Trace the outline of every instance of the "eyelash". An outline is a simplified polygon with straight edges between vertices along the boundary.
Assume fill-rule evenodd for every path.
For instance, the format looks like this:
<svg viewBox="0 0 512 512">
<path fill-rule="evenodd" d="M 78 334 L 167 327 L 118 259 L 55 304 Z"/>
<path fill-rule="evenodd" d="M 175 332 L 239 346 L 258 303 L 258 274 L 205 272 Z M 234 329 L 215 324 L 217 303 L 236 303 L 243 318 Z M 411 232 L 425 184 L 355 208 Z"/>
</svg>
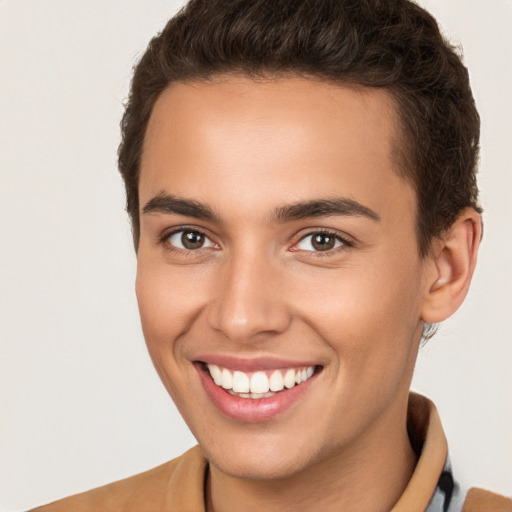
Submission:
<svg viewBox="0 0 512 512">
<path fill-rule="evenodd" d="M 333 256 L 346 249 L 354 246 L 354 241 L 346 236 L 342 236 L 338 231 L 323 228 L 316 230 L 310 231 L 303 235 L 294 245 L 291 249 L 292 252 L 298 252 L 301 250 L 292 248 L 308 237 L 320 235 L 330 236 L 341 242 L 341 246 L 324 251 L 303 251 L 314 257 L 326 257 Z M 187 255 L 197 252 L 204 248 L 202 247 L 195 250 L 191 249 L 183 249 L 173 246 L 169 241 L 172 236 L 184 232 L 188 232 L 197 233 L 203 236 L 215 244 L 206 232 L 196 227 L 188 226 L 180 226 L 169 232 L 165 232 L 158 240 L 160 244 L 164 246 L 167 251 L 174 252 L 178 252 Z"/>
</svg>

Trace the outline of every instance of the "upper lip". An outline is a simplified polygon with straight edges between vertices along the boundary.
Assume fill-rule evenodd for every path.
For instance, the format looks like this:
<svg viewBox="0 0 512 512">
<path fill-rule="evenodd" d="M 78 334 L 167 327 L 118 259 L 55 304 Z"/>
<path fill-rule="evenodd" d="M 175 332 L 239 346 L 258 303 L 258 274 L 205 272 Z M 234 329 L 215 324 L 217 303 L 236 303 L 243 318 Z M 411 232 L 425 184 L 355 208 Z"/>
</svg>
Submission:
<svg viewBox="0 0 512 512">
<path fill-rule="evenodd" d="M 210 364 L 214 364 L 220 367 L 247 372 L 251 372 L 289 368 L 300 368 L 319 365 L 311 361 L 301 361 L 292 359 L 278 358 L 273 356 L 248 358 L 239 356 L 215 354 L 206 354 L 197 358 L 197 361 Z"/>
</svg>

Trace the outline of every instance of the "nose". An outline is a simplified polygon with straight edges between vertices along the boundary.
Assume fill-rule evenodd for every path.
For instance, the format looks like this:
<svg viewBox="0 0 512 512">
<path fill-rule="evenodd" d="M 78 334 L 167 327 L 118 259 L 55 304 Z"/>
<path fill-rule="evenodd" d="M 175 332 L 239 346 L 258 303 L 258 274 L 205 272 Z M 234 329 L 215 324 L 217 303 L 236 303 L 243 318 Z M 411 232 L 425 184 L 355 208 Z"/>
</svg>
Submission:
<svg viewBox="0 0 512 512">
<path fill-rule="evenodd" d="M 290 326 L 292 315 L 286 306 L 281 281 L 282 271 L 278 268 L 278 264 L 258 255 L 246 255 L 233 256 L 222 263 L 222 268 L 218 271 L 208 317 L 210 325 L 214 330 L 220 331 L 231 340 L 237 343 L 251 343 L 261 338 L 282 333 Z"/>
</svg>

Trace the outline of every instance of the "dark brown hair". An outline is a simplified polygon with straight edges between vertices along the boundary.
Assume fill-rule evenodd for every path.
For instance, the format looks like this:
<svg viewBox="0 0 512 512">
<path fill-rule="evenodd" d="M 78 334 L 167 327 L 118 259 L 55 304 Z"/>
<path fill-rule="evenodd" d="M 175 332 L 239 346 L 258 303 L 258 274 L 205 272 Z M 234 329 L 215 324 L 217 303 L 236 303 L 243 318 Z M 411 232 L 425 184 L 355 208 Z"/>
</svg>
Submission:
<svg viewBox="0 0 512 512">
<path fill-rule="evenodd" d="M 455 49 L 442 36 L 434 18 L 412 1 L 403 0 L 191 0 L 150 43 L 135 69 L 129 97 L 121 124 L 122 140 L 119 149 L 119 168 L 126 186 L 127 209 L 131 217 L 135 247 L 139 238 L 139 208 L 138 187 L 141 156 L 146 129 L 156 99 L 172 81 L 207 80 L 219 74 L 238 73 L 260 78 L 291 75 L 297 75 L 344 84 L 388 90 L 396 102 L 401 122 L 401 136 L 397 144 L 401 174 L 413 184 L 418 197 L 417 230 L 420 254 L 424 256 L 428 251 L 432 238 L 438 236 L 453 223 L 464 207 L 472 206 L 479 212 L 476 173 L 479 145 L 479 118 L 469 84 L 468 73 Z"/>
</svg>

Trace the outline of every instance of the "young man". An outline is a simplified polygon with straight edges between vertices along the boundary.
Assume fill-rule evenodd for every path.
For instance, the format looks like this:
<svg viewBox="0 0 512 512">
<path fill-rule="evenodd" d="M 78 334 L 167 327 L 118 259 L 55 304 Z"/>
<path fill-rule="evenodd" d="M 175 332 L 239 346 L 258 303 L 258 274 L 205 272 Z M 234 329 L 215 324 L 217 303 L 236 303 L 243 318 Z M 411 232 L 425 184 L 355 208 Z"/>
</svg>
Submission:
<svg viewBox="0 0 512 512">
<path fill-rule="evenodd" d="M 37 510 L 216 511 L 290 510 L 407 511 L 512 510 L 511 502 L 488 492 L 462 487 L 451 472 L 444 435 L 433 403 L 408 392 L 420 341 L 431 334 L 432 326 L 453 314 L 465 298 L 475 265 L 482 229 L 475 175 L 479 144 L 479 120 L 464 67 L 451 47 L 443 40 L 432 17 L 410 1 L 298 0 L 191 1 L 150 44 L 136 69 L 123 122 L 119 164 L 126 188 L 138 260 L 137 293 L 145 338 L 156 370 L 200 445 L 179 458 L 143 474 L 43 507 Z"/>
</svg>

